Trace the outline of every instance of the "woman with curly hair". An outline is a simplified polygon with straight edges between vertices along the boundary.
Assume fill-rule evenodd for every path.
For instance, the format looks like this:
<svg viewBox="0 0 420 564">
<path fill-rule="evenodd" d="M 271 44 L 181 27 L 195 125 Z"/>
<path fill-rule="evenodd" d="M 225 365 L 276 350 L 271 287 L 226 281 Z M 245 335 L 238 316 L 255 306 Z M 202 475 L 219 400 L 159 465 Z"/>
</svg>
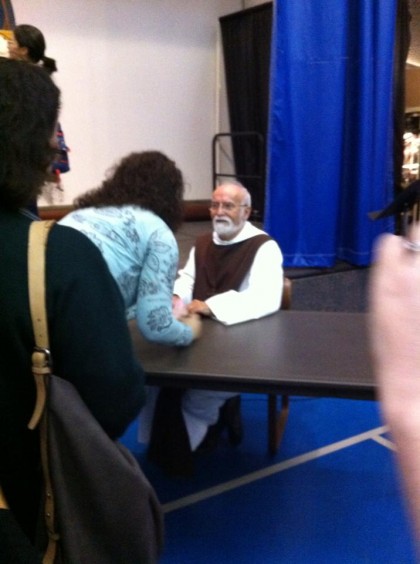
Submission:
<svg viewBox="0 0 420 564">
<path fill-rule="evenodd" d="M 141 153 L 132 153 L 121 160 L 111 171 L 100 187 L 90 191 L 76 199 L 74 203 L 76 209 L 62 219 L 61 223 L 81 231 L 99 248 L 123 296 L 128 318 L 136 317 L 139 329 L 147 340 L 168 345 L 188 346 L 201 333 L 201 322 L 197 315 L 184 316 L 177 320 L 172 311 L 172 292 L 178 264 L 178 248 L 173 232 L 181 225 L 183 212 L 183 191 L 184 187 L 182 174 L 173 161 L 158 151 L 146 151 Z"/>
</svg>

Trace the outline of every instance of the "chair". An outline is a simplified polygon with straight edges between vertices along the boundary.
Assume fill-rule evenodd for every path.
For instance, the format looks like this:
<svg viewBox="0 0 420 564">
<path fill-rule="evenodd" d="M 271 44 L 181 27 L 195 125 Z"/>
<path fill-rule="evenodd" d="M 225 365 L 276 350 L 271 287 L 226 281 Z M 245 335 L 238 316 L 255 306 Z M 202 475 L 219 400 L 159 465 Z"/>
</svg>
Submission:
<svg viewBox="0 0 420 564">
<path fill-rule="evenodd" d="M 271 393 L 267 394 L 268 404 L 268 450 L 271 455 L 274 455 L 277 451 L 283 435 L 289 412 L 289 396 L 283 395 L 281 397 L 281 407 L 279 413 L 277 407 L 277 402 L 278 394 Z M 291 308 L 292 288 L 292 282 L 289 278 L 285 277 L 284 280 L 283 292 L 281 306 L 281 310 L 287 310 Z"/>
</svg>

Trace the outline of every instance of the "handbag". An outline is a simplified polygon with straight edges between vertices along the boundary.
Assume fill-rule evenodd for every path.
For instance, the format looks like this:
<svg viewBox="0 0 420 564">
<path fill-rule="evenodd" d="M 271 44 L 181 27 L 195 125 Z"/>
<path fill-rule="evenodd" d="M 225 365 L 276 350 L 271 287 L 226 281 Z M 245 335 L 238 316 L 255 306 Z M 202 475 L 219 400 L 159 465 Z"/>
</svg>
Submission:
<svg viewBox="0 0 420 564">
<path fill-rule="evenodd" d="M 39 547 L 43 541 L 44 563 L 95 564 L 149 564 L 156 562 L 163 546 L 163 513 L 155 492 L 134 457 L 124 446 L 110 438 L 92 415 L 75 388 L 71 383 L 53 374 L 47 327 L 45 281 L 45 255 L 48 233 L 54 221 L 35 221 L 30 225 L 28 255 L 30 308 L 36 344 L 32 357 L 33 373 L 36 386 L 36 405 L 28 427 L 33 430 L 40 424 L 40 446 L 45 492 L 44 507 L 45 525 L 38 541 Z"/>
</svg>

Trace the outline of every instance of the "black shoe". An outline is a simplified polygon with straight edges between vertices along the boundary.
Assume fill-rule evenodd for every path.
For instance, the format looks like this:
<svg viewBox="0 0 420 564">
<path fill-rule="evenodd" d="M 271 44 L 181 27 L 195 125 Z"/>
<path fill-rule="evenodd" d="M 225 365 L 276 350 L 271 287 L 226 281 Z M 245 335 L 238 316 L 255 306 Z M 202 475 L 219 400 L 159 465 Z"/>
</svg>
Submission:
<svg viewBox="0 0 420 564">
<path fill-rule="evenodd" d="M 197 448 L 195 452 L 200 453 L 206 453 L 213 452 L 218 446 L 221 436 L 225 429 L 227 430 L 229 441 L 231 445 L 236 446 L 242 442 L 243 436 L 243 428 L 241 414 L 241 400 L 240 395 L 227 399 L 219 411 L 219 416 L 217 422 L 213 425 L 209 426 L 208 430 L 203 440 Z"/>
<path fill-rule="evenodd" d="M 213 425 L 209 426 L 206 434 L 204 438 L 197 448 L 196 448 L 195 452 L 201 454 L 205 454 L 213 452 L 217 447 L 219 443 L 220 438 L 224 428 L 221 418 L 219 413 L 219 418 L 217 422 Z"/>
<path fill-rule="evenodd" d="M 239 395 L 226 400 L 220 411 L 220 415 L 224 426 L 227 430 L 230 444 L 237 446 L 243 441 L 243 426 L 241 414 L 241 396 Z"/>
</svg>

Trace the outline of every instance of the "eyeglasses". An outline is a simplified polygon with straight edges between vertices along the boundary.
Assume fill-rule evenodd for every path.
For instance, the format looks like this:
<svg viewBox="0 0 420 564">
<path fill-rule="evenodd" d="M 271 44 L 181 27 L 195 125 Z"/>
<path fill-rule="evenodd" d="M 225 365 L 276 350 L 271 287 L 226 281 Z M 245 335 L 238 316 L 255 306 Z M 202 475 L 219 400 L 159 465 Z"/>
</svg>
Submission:
<svg viewBox="0 0 420 564">
<path fill-rule="evenodd" d="M 209 207 L 210 211 L 218 211 L 219 207 L 221 207 L 223 211 L 225 211 L 230 212 L 239 207 L 250 207 L 246 204 L 235 204 L 232 202 L 211 202 Z"/>
</svg>

